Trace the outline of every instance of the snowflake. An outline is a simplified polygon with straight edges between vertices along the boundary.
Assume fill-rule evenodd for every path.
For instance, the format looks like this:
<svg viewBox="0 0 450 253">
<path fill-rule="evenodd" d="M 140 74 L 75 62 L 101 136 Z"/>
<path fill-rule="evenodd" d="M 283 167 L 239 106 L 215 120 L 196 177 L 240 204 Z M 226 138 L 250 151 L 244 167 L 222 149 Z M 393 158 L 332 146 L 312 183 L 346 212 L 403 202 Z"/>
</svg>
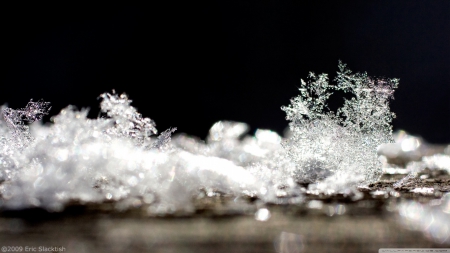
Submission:
<svg viewBox="0 0 450 253">
<path fill-rule="evenodd" d="M 377 158 L 376 149 L 382 143 L 393 142 L 391 122 L 395 115 L 389 110 L 389 102 L 393 97 L 394 90 L 398 85 L 399 79 L 375 79 L 367 76 L 367 73 L 353 73 L 347 69 L 345 64 L 339 62 L 339 70 L 335 79 L 336 84 L 330 84 L 328 74 L 317 75 L 311 72 L 308 81 L 301 80 L 300 95 L 292 99 L 290 105 L 281 108 L 287 113 L 286 119 L 290 121 L 291 138 L 283 142 L 283 146 L 297 166 L 296 175 L 297 181 L 314 183 L 328 178 L 327 182 L 333 183 L 330 177 L 336 177 L 335 186 L 342 185 L 342 180 L 368 182 L 372 182 L 378 179 L 382 172 Z M 334 91 L 341 91 L 352 94 L 352 98 L 344 100 L 344 105 L 335 112 L 328 109 L 327 102 Z M 356 180 L 345 178 L 352 174 Z"/>
</svg>

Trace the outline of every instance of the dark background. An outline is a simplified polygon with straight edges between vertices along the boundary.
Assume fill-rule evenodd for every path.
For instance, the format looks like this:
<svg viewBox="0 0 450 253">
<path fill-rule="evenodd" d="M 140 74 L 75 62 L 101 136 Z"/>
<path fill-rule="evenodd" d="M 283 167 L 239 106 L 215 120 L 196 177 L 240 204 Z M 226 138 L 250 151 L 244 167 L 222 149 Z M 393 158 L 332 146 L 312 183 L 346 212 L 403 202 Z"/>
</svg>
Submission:
<svg viewBox="0 0 450 253">
<path fill-rule="evenodd" d="M 181 3 L 173 2 L 139 5 L 69 5 L 25 3 L 1 6 L 1 81 L 0 104 L 7 103 L 11 108 L 24 107 L 30 98 L 51 101 L 53 106 L 51 114 L 55 115 L 68 104 L 91 108 L 91 118 L 98 115 L 98 94 L 108 91 L 126 92 L 143 115 L 152 118 L 161 132 L 172 126 L 183 132 L 204 138 L 211 125 L 218 120 L 231 120 L 249 123 L 253 131 L 257 128 L 269 128 L 281 133 L 287 125 L 281 106 L 289 104 L 290 98 L 298 95 L 299 78 L 306 78 L 308 72 L 327 73 L 334 78 L 339 58 L 353 71 L 367 71 L 369 75 L 401 78 L 391 109 L 397 114 L 394 129 L 403 129 L 435 143 L 450 143 L 450 1 L 397 1 L 312 1 L 308 3 L 276 1 L 269 3 L 238 1 L 209 1 L 202 3 Z"/>
</svg>

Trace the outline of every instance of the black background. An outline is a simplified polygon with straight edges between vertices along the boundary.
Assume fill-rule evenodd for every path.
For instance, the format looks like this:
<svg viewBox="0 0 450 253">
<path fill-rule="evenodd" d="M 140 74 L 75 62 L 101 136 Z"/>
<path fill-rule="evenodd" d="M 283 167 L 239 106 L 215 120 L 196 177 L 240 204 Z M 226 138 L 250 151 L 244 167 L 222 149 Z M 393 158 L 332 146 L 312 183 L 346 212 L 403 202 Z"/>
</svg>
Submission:
<svg viewBox="0 0 450 253">
<path fill-rule="evenodd" d="M 11 108 L 24 107 L 31 97 L 52 102 L 52 116 L 69 104 L 90 108 L 92 118 L 98 115 L 98 94 L 108 91 L 126 92 L 143 115 L 152 118 L 161 132 L 171 126 L 183 132 L 204 138 L 211 125 L 218 120 L 231 120 L 249 123 L 253 131 L 257 128 L 269 128 L 281 133 L 287 125 L 281 106 L 289 104 L 290 98 L 298 95 L 299 78 L 306 78 L 308 72 L 329 73 L 333 79 L 340 58 L 352 71 L 367 71 L 369 75 L 401 78 L 391 109 L 398 115 L 393 124 L 395 129 L 404 129 L 435 143 L 450 143 L 450 1 L 312 1 L 308 3 L 277 1 L 270 2 L 224 1 L 206 1 L 202 3 L 171 2 L 140 5 L 69 5 L 26 3 L 1 6 L 1 24 L 2 56 L 0 104 L 7 103 Z"/>
</svg>

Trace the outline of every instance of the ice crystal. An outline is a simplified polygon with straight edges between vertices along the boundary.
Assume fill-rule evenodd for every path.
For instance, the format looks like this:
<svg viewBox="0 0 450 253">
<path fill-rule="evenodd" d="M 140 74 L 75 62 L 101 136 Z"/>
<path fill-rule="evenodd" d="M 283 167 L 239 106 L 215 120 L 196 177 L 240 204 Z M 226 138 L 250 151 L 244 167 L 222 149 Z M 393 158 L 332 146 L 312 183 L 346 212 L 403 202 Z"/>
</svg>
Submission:
<svg viewBox="0 0 450 253">
<path fill-rule="evenodd" d="M 8 132 L 8 127 L 18 134 L 28 134 L 32 137 L 29 143 L 20 150 L 10 151 L 8 142 L 2 142 L 3 148 L 0 156 L 2 163 L 0 167 L 4 182 L 0 187 L 3 200 L 2 208 L 19 209 L 29 207 L 40 207 L 53 211 L 59 211 L 70 201 L 91 202 L 116 201 L 119 209 L 127 208 L 143 203 L 152 204 L 148 212 L 168 214 L 177 211 L 192 212 L 193 208 L 192 198 L 203 188 L 235 195 L 245 194 L 256 195 L 262 186 L 256 178 L 243 168 L 230 161 L 218 157 L 193 153 L 171 146 L 171 135 L 175 129 L 168 129 L 154 139 L 152 135 L 157 132 L 153 121 L 142 117 L 131 104 L 126 95 L 119 95 L 106 93 L 102 95 L 101 110 L 106 114 L 96 119 L 87 119 L 87 110 L 79 111 L 70 106 L 62 110 L 58 115 L 53 117 L 51 125 L 32 124 L 29 129 L 21 127 L 25 118 L 20 118 L 25 110 L 18 110 L 12 124 L 0 124 L 1 133 Z M 9 108 L 8 112 L 16 112 Z"/>
<path fill-rule="evenodd" d="M 153 148 L 157 148 L 162 150 L 166 150 L 170 148 L 171 136 L 177 129 L 178 128 L 170 128 L 172 129 L 168 129 L 163 132 L 158 136 L 156 141 L 153 142 L 151 147 Z"/>
<path fill-rule="evenodd" d="M 3 108 L 2 111 L 3 119 L 11 132 L 12 132 L 12 136 L 10 136 L 16 140 L 10 142 L 16 144 L 16 147 L 20 149 L 23 148 L 31 142 L 32 138 L 29 132 L 28 124 L 41 120 L 43 116 L 47 115 L 51 108 L 49 103 L 41 100 L 37 102 L 33 102 L 33 100 L 30 100 L 25 108 L 19 109 Z"/>
<path fill-rule="evenodd" d="M 353 73 L 347 69 L 345 64 L 339 62 L 339 70 L 335 79 L 336 84 L 330 84 L 328 74 L 317 75 L 311 72 L 307 82 L 301 80 L 300 95 L 292 99 L 290 105 L 282 108 L 286 113 L 292 135 L 283 145 L 291 158 L 295 163 L 297 168 L 296 173 L 296 181 L 312 183 L 327 179 L 330 184 L 340 188 L 361 182 L 368 183 L 378 179 L 382 171 L 375 151 L 380 144 L 393 142 L 391 123 L 394 115 L 389 108 L 389 102 L 393 97 L 394 90 L 398 85 L 398 79 L 375 79 L 370 77 L 365 73 Z M 327 101 L 334 91 L 341 91 L 351 94 L 352 98 L 344 100 L 344 105 L 335 112 L 328 108 Z"/>
<path fill-rule="evenodd" d="M 182 134 L 174 137 L 172 143 L 173 146 L 196 154 L 200 154 L 211 157 L 219 157 L 231 161 L 232 163 L 240 166 L 250 173 L 259 183 L 260 188 L 255 191 L 245 190 L 246 195 L 257 196 L 266 202 L 279 203 L 278 197 L 296 197 L 292 201 L 302 202 L 299 189 L 292 176 L 294 168 L 292 161 L 286 156 L 284 151 L 281 146 L 282 137 L 273 131 L 264 129 L 257 129 L 253 136 L 246 135 L 249 128 L 247 124 L 241 122 L 219 121 L 214 124 L 211 128 L 205 142 Z"/>
<path fill-rule="evenodd" d="M 19 153 L 22 151 L 32 143 L 34 139 L 30 132 L 28 124 L 41 120 L 43 116 L 47 115 L 50 109 L 50 103 L 42 101 L 34 102 L 31 100 L 24 109 L 12 109 L 5 106 L 1 107 L 2 117 L 0 119 L 0 181 L 10 180 L 20 168 L 18 167 L 20 157 Z"/>
<path fill-rule="evenodd" d="M 0 180 L 1 208 L 18 209 L 32 207 L 39 207 L 54 211 L 62 210 L 68 202 L 98 202 L 113 201 L 119 210 L 146 205 L 149 214 L 170 214 L 176 212 L 193 212 L 195 207 L 193 200 L 198 196 L 214 196 L 222 194 L 256 197 L 264 203 L 297 204 L 304 202 L 304 192 L 314 193 L 323 192 L 332 193 L 341 192 L 355 200 L 362 197 L 355 187 L 362 182 L 371 182 L 377 179 L 382 170 L 377 159 L 376 149 L 379 144 L 392 141 L 390 122 L 393 116 L 387 105 L 399 80 L 372 79 L 364 73 L 352 74 L 341 62 L 335 84 L 330 84 L 326 74 L 317 75 L 310 73 L 310 80 L 301 82 L 300 93 L 285 110 L 290 121 L 290 129 L 284 137 L 271 130 L 259 129 L 252 135 L 247 134 L 250 126 L 242 122 L 220 121 L 212 126 L 205 141 L 184 134 L 172 135 L 177 128 L 171 128 L 157 135 L 156 124 L 149 118 L 144 117 L 131 105 L 131 101 L 126 94 L 106 93 L 100 95 L 101 114 L 95 119 L 87 118 L 88 111 L 69 106 L 52 118 L 52 124 L 29 123 L 40 120 L 49 110 L 49 104 L 42 101 L 29 103 L 26 108 L 16 110 L 3 107 L 3 118 L 0 122 Z M 353 94 L 353 98 L 344 101 L 344 106 L 334 113 L 327 108 L 327 101 L 336 89 Z M 257 215 L 262 220 L 271 215 L 261 208 Z M 298 183 L 313 183 L 307 190 Z"/>
<path fill-rule="evenodd" d="M 157 133 L 156 124 L 149 118 L 143 118 L 142 116 L 134 107 L 130 106 L 131 101 L 126 94 L 121 94 L 119 97 L 113 90 L 113 94 L 105 93 L 100 95 L 102 101 L 100 105 L 101 111 L 114 120 L 114 128 L 109 128 L 107 133 L 121 137 L 128 137 L 134 140 L 138 144 L 143 145 L 148 143 L 150 139 L 150 136 Z"/>
<path fill-rule="evenodd" d="M 393 184 L 393 187 L 396 189 L 398 189 L 404 186 L 412 183 L 411 180 L 417 178 L 418 174 L 417 172 L 411 172 L 406 176 Z"/>
</svg>

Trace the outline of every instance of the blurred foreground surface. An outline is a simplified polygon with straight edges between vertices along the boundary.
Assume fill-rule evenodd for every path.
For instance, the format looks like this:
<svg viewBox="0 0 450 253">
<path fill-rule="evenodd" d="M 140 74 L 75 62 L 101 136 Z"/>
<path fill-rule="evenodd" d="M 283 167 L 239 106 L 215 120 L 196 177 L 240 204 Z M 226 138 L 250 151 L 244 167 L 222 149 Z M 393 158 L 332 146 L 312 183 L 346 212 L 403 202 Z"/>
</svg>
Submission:
<svg viewBox="0 0 450 253">
<path fill-rule="evenodd" d="M 444 246 L 427 240 L 421 233 L 407 230 L 396 221 L 394 213 L 386 211 L 386 205 L 374 200 L 351 205 L 345 214 L 335 214 L 322 210 L 310 210 L 300 207 L 294 208 L 270 207 L 272 217 L 264 222 L 255 220 L 253 215 L 241 216 L 219 216 L 209 217 L 202 215 L 186 218 L 146 218 L 138 212 L 120 213 L 111 213 L 88 208 L 72 208 L 62 214 L 44 214 L 36 210 L 27 212 L 2 215 L 0 222 L 1 233 L 0 246 L 31 246 L 29 247 L 49 246 L 65 247 L 67 252 L 225 252 L 362 252 L 378 252 L 378 248 L 435 248 Z M 337 205 L 326 205 L 328 209 Z"/>
<path fill-rule="evenodd" d="M 216 192 L 212 195 L 207 192 L 194 200 L 195 213 L 174 213 L 168 216 L 158 216 L 149 211 L 149 206 L 137 201 L 133 208 L 121 211 L 117 202 L 112 201 L 100 204 L 72 203 L 61 213 L 53 213 L 38 209 L 28 209 L 20 211 L 2 211 L 0 215 L 0 244 L 3 252 L 34 252 L 44 252 L 41 247 L 63 247 L 64 252 L 200 252 L 269 252 L 286 253 L 309 252 L 377 252 L 381 248 L 449 248 L 450 228 L 450 175 L 445 168 L 450 167 L 448 156 L 450 146 L 431 145 L 407 136 L 378 150 L 384 163 L 384 174 L 377 183 L 358 188 L 361 196 L 318 193 L 305 189 L 304 196 L 292 202 L 281 201 L 279 205 L 265 203 L 255 198 L 236 197 Z"/>
</svg>

